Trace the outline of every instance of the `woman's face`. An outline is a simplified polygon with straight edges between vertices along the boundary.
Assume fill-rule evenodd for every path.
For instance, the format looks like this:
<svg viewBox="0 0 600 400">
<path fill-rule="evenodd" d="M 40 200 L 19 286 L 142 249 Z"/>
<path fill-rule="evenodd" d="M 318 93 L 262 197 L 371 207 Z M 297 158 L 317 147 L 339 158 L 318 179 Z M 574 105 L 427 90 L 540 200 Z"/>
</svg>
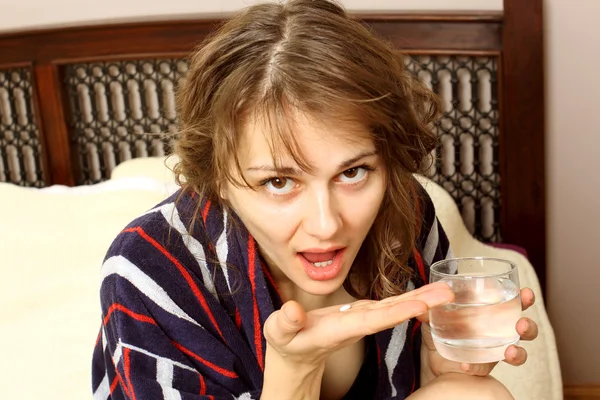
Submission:
<svg viewBox="0 0 600 400">
<path fill-rule="evenodd" d="M 259 245 L 259 249 L 280 289 L 284 293 L 294 293 L 299 289 L 310 295 L 332 295 L 340 290 L 358 252 L 378 213 L 385 191 L 385 166 L 376 151 L 369 133 L 359 134 L 354 129 L 353 134 L 341 128 L 330 128 L 306 118 L 298 118 L 295 127 L 296 140 L 312 169 L 310 174 L 303 172 L 290 156 L 283 156 L 280 170 L 275 170 L 267 136 L 260 124 L 250 123 L 240 139 L 239 156 L 244 177 L 256 190 L 228 185 L 223 194 Z"/>
</svg>

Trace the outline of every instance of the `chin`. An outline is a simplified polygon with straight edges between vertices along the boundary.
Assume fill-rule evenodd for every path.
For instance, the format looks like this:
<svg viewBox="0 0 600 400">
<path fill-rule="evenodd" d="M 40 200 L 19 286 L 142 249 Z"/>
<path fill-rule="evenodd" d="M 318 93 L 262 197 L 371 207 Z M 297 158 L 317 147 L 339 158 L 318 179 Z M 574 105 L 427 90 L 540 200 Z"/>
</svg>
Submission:
<svg viewBox="0 0 600 400">
<path fill-rule="evenodd" d="M 343 285 L 343 281 L 338 281 L 337 279 L 332 281 L 322 282 L 310 281 L 300 287 L 303 291 L 311 295 L 318 296 L 326 296 L 331 295 L 337 292 Z"/>
<path fill-rule="evenodd" d="M 343 268 L 337 276 L 332 279 L 326 280 L 315 280 L 304 274 L 300 276 L 298 281 L 294 282 L 295 285 L 303 291 L 308 294 L 316 296 L 329 296 L 339 291 L 343 286 L 349 272 L 350 271 Z"/>
</svg>

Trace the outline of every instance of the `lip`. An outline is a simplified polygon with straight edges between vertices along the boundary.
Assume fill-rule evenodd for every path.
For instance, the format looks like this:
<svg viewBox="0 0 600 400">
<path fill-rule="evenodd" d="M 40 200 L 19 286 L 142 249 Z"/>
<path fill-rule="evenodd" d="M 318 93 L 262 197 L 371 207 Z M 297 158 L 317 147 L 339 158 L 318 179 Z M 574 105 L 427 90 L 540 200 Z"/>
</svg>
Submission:
<svg viewBox="0 0 600 400">
<path fill-rule="evenodd" d="M 312 264 L 300 253 L 296 255 L 300 261 L 307 276 L 314 281 L 329 281 L 335 279 L 339 275 L 342 270 L 343 265 L 344 255 L 346 248 L 339 248 L 333 260 L 333 263 L 325 267 L 316 267 Z M 331 252 L 335 250 L 327 250 Z M 319 250 L 323 251 L 320 249 L 315 249 Z"/>
<path fill-rule="evenodd" d="M 345 248 L 345 246 L 330 246 L 332 247 L 324 248 L 312 248 L 301 250 L 303 251 L 299 251 L 296 253 L 323 253 L 340 250 Z"/>
</svg>

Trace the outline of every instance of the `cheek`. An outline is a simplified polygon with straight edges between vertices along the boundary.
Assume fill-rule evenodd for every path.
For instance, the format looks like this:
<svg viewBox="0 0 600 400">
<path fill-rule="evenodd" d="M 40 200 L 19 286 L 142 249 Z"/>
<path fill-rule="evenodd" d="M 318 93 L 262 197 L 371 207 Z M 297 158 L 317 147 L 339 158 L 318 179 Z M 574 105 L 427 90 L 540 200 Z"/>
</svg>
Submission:
<svg viewBox="0 0 600 400">
<path fill-rule="evenodd" d="M 350 232 L 360 232 L 364 234 L 369 231 L 378 213 L 380 202 L 375 199 L 371 198 L 367 204 L 363 203 L 357 204 L 353 207 L 348 207 L 343 216 L 344 224 L 349 231 Z"/>
<path fill-rule="evenodd" d="M 344 219 L 347 225 L 356 229 L 369 230 L 371 226 L 378 214 L 384 195 L 385 189 L 382 182 L 378 181 L 377 183 L 357 196 L 353 195 L 347 196 L 344 200 Z"/>
<path fill-rule="evenodd" d="M 270 202 L 266 201 L 256 193 L 248 193 L 240 192 L 231 195 L 230 203 L 252 236 L 258 241 L 259 245 L 264 248 L 280 246 L 289 242 L 294 233 L 297 229 L 298 223 L 298 213 L 291 207 L 286 207 L 276 206 Z"/>
</svg>

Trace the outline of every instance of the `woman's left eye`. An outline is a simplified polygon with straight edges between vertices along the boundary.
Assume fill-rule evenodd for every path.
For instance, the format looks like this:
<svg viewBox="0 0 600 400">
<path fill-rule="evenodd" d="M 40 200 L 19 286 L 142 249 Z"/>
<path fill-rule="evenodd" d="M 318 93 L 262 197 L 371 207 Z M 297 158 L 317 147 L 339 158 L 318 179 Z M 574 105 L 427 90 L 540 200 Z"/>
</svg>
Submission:
<svg viewBox="0 0 600 400">
<path fill-rule="evenodd" d="M 364 179 L 368 171 L 365 167 L 353 167 L 341 173 L 339 176 L 340 181 L 351 184 L 359 182 Z"/>
</svg>

